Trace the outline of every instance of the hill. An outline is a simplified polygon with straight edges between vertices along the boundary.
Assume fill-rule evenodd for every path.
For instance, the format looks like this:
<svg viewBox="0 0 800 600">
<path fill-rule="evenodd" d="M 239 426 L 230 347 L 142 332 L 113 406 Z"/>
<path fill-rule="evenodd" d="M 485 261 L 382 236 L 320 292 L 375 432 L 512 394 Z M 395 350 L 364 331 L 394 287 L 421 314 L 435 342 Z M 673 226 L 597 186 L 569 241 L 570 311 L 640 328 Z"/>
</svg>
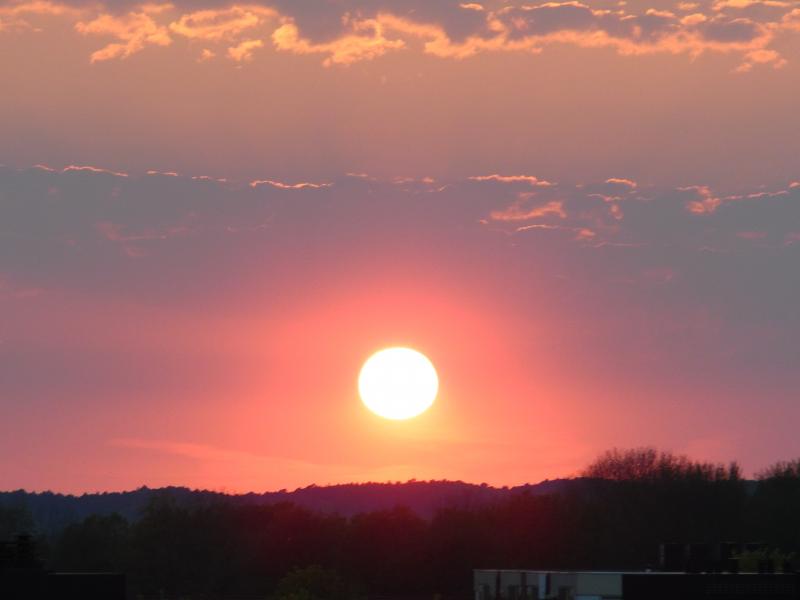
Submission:
<svg viewBox="0 0 800 600">
<path fill-rule="evenodd" d="M 439 509 L 448 507 L 475 508 L 502 500 L 510 496 L 526 492 L 535 495 L 554 493 L 581 486 L 586 482 L 580 479 L 557 479 L 519 486 L 498 488 L 483 484 L 472 484 L 459 481 L 411 481 L 399 483 L 369 483 L 322 486 L 313 485 L 291 491 L 284 490 L 262 493 L 228 494 L 205 490 L 194 490 L 182 487 L 153 488 L 143 487 L 135 490 L 122 492 L 85 494 L 78 496 L 48 492 L 34 493 L 21 490 L 0 493 L 0 507 L 25 509 L 30 515 L 37 530 L 47 534 L 59 531 L 69 524 L 80 521 L 91 515 L 105 515 L 117 513 L 132 521 L 138 518 L 146 505 L 155 497 L 168 495 L 181 505 L 188 506 L 222 503 L 239 506 L 248 505 L 265 505 L 289 502 L 317 512 L 347 516 L 405 506 L 423 518 L 429 518 Z"/>
</svg>

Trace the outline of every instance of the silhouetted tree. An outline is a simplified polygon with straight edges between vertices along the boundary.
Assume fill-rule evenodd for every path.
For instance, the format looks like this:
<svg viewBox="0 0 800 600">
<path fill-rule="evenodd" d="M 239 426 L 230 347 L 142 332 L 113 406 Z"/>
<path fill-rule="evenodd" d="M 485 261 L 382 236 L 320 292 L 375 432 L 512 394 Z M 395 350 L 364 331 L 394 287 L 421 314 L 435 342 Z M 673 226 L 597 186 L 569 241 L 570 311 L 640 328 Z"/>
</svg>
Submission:
<svg viewBox="0 0 800 600">
<path fill-rule="evenodd" d="M 6 507 L 0 506 L 0 541 L 9 541 L 21 534 L 32 532 L 34 528 L 33 521 L 30 513 L 26 507 Z"/>
<path fill-rule="evenodd" d="M 261 504 L 254 495 L 233 497 L 174 488 L 160 492 L 146 491 L 149 501 L 138 518 L 128 520 L 116 515 L 95 515 L 69 526 L 53 537 L 51 566 L 60 569 L 126 571 L 132 595 L 202 600 L 223 597 L 255 597 L 294 600 L 336 599 L 359 589 L 365 595 L 420 595 L 469 596 L 474 568 L 587 569 L 639 569 L 655 565 L 660 542 L 764 541 L 768 546 L 750 562 L 767 557 L 790 561 L 800 546 L 800 460 L 774 464 L 754 482 L 743 481 L 738 466 L 701 462 L 650 448 L 607 451 L 584 471 L 585 477 L 551 486 L 505 490 L 475 486 L 473 501 L 442 507 L 426 519 L 403 505 L 390 510 L 370 510 L 348 517 L 316 511 L 287 502 Z M 432 494 L 422 481 L 408 484 L 336 486 L 334 506 L 341 506 L 342 494 L 356 489 L 388 499 L 393 491 L 412 504 Z M 0 510 L 0 526 L 14 532 L 31 524 L 24 512 Z M 464 484 L 433 482 L 437 489 L 462 490 Z M 304 488 L 303 494 L 325 499 L 324 488 Z"/>
<path fill-rule="evenodd" d="M 303 568 L 296 568 L 289 573 L 279 582 L 275 595 L 275 600 L 346 600 L 354 596 L 343 579 L 333 569 L 326 569 L 317 565 Z"/>
<path fill-rule="evenodd" d="M 777 462 L 758 474 L 758 483 L 750 504 L 749 519 L 749 534 L 756 539 L 765 541 L 771 546 L 787 552 L 800 552 L 800 478 L 800 459 Z"/>
<path fill-rule="evenodd" d="M 389 511 L 382 511 L 355 516 L 350 523 L 347 550 L 348 570 L 354 578 L 358 578 L 366 587 L 368 591 L 385 593 L 391 591 L 413 592 L 418 591 L 429 583 L 427 564 L 428 552 L 427 543 L 428 523 L 406 508 L 399 507 Z M 409 577 L 409 573 L 415 573 L 415 577 Z"/>
<path fill-rule="evenodd" d="M 685 480 L 714 481 L 728 481 L 741 479 L 741 470 L 737 463 L 733 462 L 728 465 L 694 461 L 683 455 L 679 455 L 649 447 L 622 449 L 615 448 L 604 453 L 582 472 L 583 477 L 620 481 L 662 481 Z"/>
<path fill-rule="evenodd" d="M 124 571 L 128 565 L 128 551 L 130 543 L 130 534 L 128 521 L 118 515 L 92 516 L 80 523 L 68 526 L 58 538 L 53 550 L 53 562 L 56 569 L 68 571 Z"/>
</svg>

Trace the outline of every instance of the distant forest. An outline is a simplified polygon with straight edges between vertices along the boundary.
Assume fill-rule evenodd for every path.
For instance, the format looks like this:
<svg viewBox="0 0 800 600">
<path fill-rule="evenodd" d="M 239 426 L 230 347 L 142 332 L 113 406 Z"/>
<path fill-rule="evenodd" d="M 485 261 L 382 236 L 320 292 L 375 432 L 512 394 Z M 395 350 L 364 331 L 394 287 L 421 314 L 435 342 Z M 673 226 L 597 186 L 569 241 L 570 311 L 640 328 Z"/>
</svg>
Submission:
<svg viewBox="0 0 800 600">
<path fill-rule="evenodd" d="M 228 495 L 175 488 L 76 497 L 18 492 L 0 493 L 0 541 L 28 531 L 35 555 L 45 568 L 62 571 L 125 571 L 132 596 L 182 598 L 258 597 L 285 600 L 332 600 L 361 597 L 367 594 L 468 596 L 474 568 L 585 569 L 642 569 L 656 566 L 661 542 L 762 542 L 770 553 L 790 566 L 800 551 L 800 460 L 775 464 L 751 481 L 742 478 L 738 464 L 718 465 L 648 448 L 606 451 L 577 478 L 507 489 L 452 482 L 417 482 L 316 487 L 272 494 Z"/>
</svg>

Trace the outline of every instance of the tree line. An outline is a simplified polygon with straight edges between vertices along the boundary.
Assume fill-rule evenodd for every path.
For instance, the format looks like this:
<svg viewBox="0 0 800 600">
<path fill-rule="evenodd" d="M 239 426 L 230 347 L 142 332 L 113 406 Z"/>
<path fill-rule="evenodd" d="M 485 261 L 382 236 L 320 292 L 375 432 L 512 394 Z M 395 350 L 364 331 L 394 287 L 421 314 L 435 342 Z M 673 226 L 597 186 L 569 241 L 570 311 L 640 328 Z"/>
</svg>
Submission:
<svg viewBox="0 0 800 600">
<path fill-rule="evenodd" d="M 235 505 L 221 500 L 197 506 L 186 506 L 167 493 L 154 497 L 135 521 L 118 515 L 93 515 L 58 532 L 34 538 L 46 568 L 63 571 L 125 571 L 132 596 L 178 598 L 270 597 L 297 600 L 333 600 L 377 594 L 467 596 L 471 587 L 471 571 L 476 568 L 581 569 L 643 569 L 657 566 L 660 542 L 694 542 L 757 541 L 789 558 L 800 551 L 800 461 L 776 463 L 752 481 L 744 480 L 738 466 L 701 462 L 649 448 L 608 451 L 585 469 L 575 484 L 550 494 L 519 493 L 482 505 L 442 507 L 427 519 L 402 506 L 348 517 L 313 511 L 287 502 L 258 506 Z M 0 534 L 31 525 L 23 509 L 0 509 Z"/>
</svg>

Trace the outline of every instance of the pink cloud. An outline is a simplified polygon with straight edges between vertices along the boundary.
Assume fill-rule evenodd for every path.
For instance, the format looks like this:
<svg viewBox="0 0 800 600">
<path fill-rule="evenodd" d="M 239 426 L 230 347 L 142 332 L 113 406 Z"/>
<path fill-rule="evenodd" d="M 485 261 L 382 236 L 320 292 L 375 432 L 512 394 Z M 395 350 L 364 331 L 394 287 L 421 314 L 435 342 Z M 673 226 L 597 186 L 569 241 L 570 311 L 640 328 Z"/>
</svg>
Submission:
<svg viewBox="0 0 800 600">
<path fill-rule="evenodd" d="M 331 187 L 334 183 L 324 183 L 302 182 L 291 184 L 273 180 L 256 180 L 249 183 L 250 187 L 255 188 L 265 185 L 271 186 L 275 188 L 287 190 L 314 189 L 318 189 Z"/>
<path fill-rule="evenodd" d="M 526 183 L 535 187 L 549 187 L 555 185 L 552 183 L 538 178 L 534 176 L 524 175 L 509 175 L 489 174 L 491 175 L 475 176 L 470 176 L 469 179 L 475 181 L 494 181 L 502 183 Z"/>
<path fill-rule="evenodd" d="M 249 58 L 257 40 L 270 39 L 278 51 L 302 55 L 320 55 L 324 66 L 345 65 L 377 58 L 393 51 L 406 50 L 421 42 L 423 52 L 434 57 L 461 59 L 485 52 L 522 52 L 536 55 L 553 45 L 571 45 L 588 49 L 609 48 L 621 55 L 683 54 L 695 57 L 707 52 L 734 54 L 742 58 L 736 72 L 747 72 L 760 65 L 783 66 L 787 61 L 772 44 L 780 32 L 800 31 L 800 10 L 781 0 L 719 0 L 707 15 L 694 3 L 680 3 L 676 9 L 692 13 L 679 16 L 669 10 L 649 8 L 639 12 L 629 12 L 623 6 L 613 10 L 578 2 L 548 2 L 516 8 L 506 4 L 497 9 L 471 2 L 453 6 L 453 20 L 462 19 L 464 11 L 479 16 L 474 30 L 454 39 L 448 34 L 450 23 L 446 13 L 437 19 L 418 18 L 418 13 L 402 13 L 363 4 L 331 21 L 329 34 L 320 42 L 304 33 L 291 5 L 279 11 L 268 3 L 228 4 L 182 13 L 172 4 L 142 4 L 123 14 L 93 4 L 79 10 L 67 4 L 40 0 L 0 8 L 0 30 L 7 29 L 26 14 L 48 14 L 76 20 L 75 28 L 80 34 L 109 36 L 117 40 L 90 54 L 92 63 L 131 56 L 149 46 L 169 46 L 174 36 L 209 42 L 229 42 L 229 56 L 238 63 Z M 755 6 L 770 7 L 769 16 L 761 15 L 758 20 L 742 10 Z M 215 50 L 207 49 L 200 58 L 209 58 Z M 254 35 L 255 28 L 263 28 L 263 37 Z"/>
<path fill-rule="evenodd" d="M 122 16 L 115 16 L 111 14 L 103 14 L 90 21 L 77 23 L 75 27 L 78 32 L 84 35 L 96 35 L 113 37 L 119 40 L 104 47 L 92 53 L 90 59 L 92 63 L 119 58 L 126 58 L 138 52 L 151 45 L 158 46 L 167 46 L 171 44 L 172 40 L 166 27 L 157 23 L 154 16 L 166 10 L 169 5 L 143 5 L 138 12 L 134 11 Z"/>
<path fill-rule="evenodd" d="M 692 13 L 681 18 L 681 24 L 688 27 L 695 26 L 708 21 L 708 17 L 701 13 Z"/>
<path fill-rule="evenodd" d="M 31 1 L 16 2 L 6 6 L 0 6 L 0 32 L 18 30 L 29 30 L 35 27 L 25 18 L 32 16 L 66 16 L 75 17 L 80 15 L 81 11 L 75 7 L 47 0 L 33 0 Z"/>
<path fill-rule="evenodd" d="M 86 172 L 111 175 L 117 177 L 123 177 L 125 178 L 129 176 L 127 173 L 105 169 L 98 167 L 83 165 L 70 165 L 62 169 L 63 173 L 72 172 Z M 46 170 L 52 170 L 51 168 Z"/>
<path fill-rule="evenodd" d="M 720 198 L 714 195 L 712 191 L 706 186 L 687 186 L 689 187 L 678 188 L 682 191 L 690 191 L 695 193 L 696 199 L 690 200 L 686 202 L 686 207 L 689 212 L 696 214 L 709 214 L 715 212 L 722 202 Z"/>
<path fill-rule="evenodd" d="M 779 69 L 787 65 L 787 60 L 780 55 L 777 51 L 761 48 L 745 53 L 743 62 L 733 70 L 738 73 L 745 73 L 750 72 L 755 65 L 771 64 L 772 68 Z"/>
<path fill-rule="evenodd" d="M 182 15 L 178 20 L 171 23 L 168 28 L 174 33 L 192 39 L 215 41 L 234 39 L 243 32 L 262 25 L 266 20 L 276 17 L 278 12 L 270 8 L 255 5 L 243 6 L 235 5 L 228 8 L 215 10 L 211 9 L 198 11 Z"/>
<path fill-rule="evenodd" d="M 629 179 L 621 178 L 610 178 L 606 180 L 606 183 L 613 184 L 617 184 L 629 187 L 630 188 L 635 189 L 638 184 L 634 181 Z"/>
<path fill-rule="evenodd" d="M 542 205 L 527 209 L 524 208 L 517 203 L 506 209 L 494 211 L 490 214 L 491 219 L 495 221 L 525 221 L 547 216 L 555 216 L 563 219 L 567 217 L 562 201 L 550 201 Z"/>
<path fill-rule="evenodd" d="M 283 24 L 273 32 L 272 39 L 275 46 L 278 50 L 298 54 L 323 54 L 328 56 L 322 61 L 325 66 L 338 65 L 346 65 L 365 60 L 369 60 L 381 56 L 391 50 L 397 50 L 405 47 L 405 42 L 400 39 L 389 39 L 386 35 L 386 25 L 378 19 L 353 20 L 350 24 L 350 32 L 332 41 L 323 43 L 314 43 L 302 37 L 297 26 L 291 22 Z"/>
<path fill-rule="evenodd" d="M 729 8 L 736 9 L 742 9 L 754 6 L 763 6 L 781 8 L 789 8 L 793 3 L 782 0 L 717 0 L 712 7 L 714 11 L 722 11 Z"/>
<path fill-rule="evenodd" d="M 256 40 L 245 40 L 235 46 L 228 48 L 227 52 L 227 56 L 236 62 L 246 62 L 252 60 L 253 56 L 253 51 L 259 48 L 262 48 L 264 44 L 262 40 L 254 39 Z"/>
<path fill-rule="evenodd" d="M 791 11 L 787 13 L 782 17 L 780 25 L 783 29 L 790 31 L 800 31 L 800 8 L 796 8 Z"/>
<path fill-rule="evenodd" d="M 215 57 L 216 53 L 208 48 L 204 48 L 201 52 L 200 56 L 198 57 L 197 62 L 205 62 Z"/>
</svg>

